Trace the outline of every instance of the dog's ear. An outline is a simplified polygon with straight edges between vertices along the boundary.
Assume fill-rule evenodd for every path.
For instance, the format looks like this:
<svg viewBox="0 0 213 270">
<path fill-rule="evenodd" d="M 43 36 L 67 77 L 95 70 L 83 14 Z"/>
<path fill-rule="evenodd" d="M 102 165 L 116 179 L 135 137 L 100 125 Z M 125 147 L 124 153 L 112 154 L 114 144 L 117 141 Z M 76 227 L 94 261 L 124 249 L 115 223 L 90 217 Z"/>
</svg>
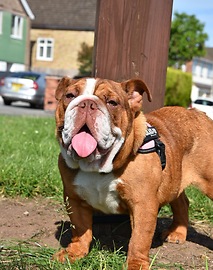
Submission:
<svg viewBox="0 0 213 270">
<path fill-rule="evenodd" d="M 64 77 L 60 80 L 56 90 L 55 95 L 56 100 L 60 100 L 63 95 L 65 89 L 71 84 L 73 80 L 70 77 L 66 76 Z"/>
<path fill-rule="evenodd" d="M 130 79 L 132 80 L 128 80 L 121 83 L 121 85 L 124 91 L 127 93 L 129 101 L 130 106 L 134 112 L 139 111 L 140 111 L 142 107 L 143 95 L 144 92 L 146 92 L 148 99 L 151 103 L 152 99 L 152 96 L 150 91 L 147 86 L 142 80 L 138 79 Z"/>
</svg>

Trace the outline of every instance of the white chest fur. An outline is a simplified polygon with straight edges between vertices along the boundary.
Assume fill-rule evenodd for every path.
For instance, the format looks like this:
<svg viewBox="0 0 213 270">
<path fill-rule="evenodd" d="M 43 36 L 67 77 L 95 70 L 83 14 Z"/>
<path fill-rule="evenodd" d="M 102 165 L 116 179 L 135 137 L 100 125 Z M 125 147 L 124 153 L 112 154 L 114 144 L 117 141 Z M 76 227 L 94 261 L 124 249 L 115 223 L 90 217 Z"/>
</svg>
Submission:
<svg viewBox="0 0 213 270">
<path fill-rule="evenodd" d="M 117 184 L 123 182 L 119 179 L 116 179 L 112 173 L 102 174 L 91 172 L 90 173 L 86 172 L 79 171 L 75 178 L 74 183 L 76 190 L 77 194 L 90 205 L 94 208 L 99 210 L 107 214 L 118 214 L 119 201 L 120 202 L 116 188 Z"/>
</svg>

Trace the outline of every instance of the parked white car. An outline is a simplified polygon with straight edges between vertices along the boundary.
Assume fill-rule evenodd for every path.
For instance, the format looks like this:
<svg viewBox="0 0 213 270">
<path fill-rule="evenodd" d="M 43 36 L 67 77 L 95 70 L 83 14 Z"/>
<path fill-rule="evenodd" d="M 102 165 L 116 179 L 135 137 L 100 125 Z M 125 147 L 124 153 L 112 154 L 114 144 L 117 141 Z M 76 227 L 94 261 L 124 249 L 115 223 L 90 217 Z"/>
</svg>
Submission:
<svg viewBox="0 0 213 270">
<path fill-rule="evenodd" d="M 190 107 L 193 108 L 195 108 L 206 113 L 212 120 L 213 118 L 213 99 L 209 98 L 198 98 L 192 102 Z"/>
</svg>

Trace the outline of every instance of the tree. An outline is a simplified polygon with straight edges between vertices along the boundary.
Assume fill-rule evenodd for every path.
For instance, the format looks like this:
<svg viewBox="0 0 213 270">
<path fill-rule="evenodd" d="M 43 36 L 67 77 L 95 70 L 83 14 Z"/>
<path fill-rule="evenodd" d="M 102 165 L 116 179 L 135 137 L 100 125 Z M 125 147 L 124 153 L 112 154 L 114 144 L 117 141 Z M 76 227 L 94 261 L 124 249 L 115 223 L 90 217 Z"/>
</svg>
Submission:
<svg viewBox="0 0 213 270">
<path fill-rule="evenodd" d="M 176 12 L 174 15 L 174 18 L 172 22 L 170 35 L 169 54 L 169 66 L 180 68 L 182 64 L 192 60 L 193 57 L 200 57 L 205 55 L 205 42 L 208 38 L 208 35 L 204 31 L 204 24 L 199 21 L 194 15 L 188 15 L 185 13 L 180 13 L 180 14 Z"/>
<path fill-rule="evenodd" d="M 91 76 L 92 68 L 92 60 L 93 46 L 90 46 L 84 42 L 81 44 L 81 48 L 79 52 L 78 53 L 78 57 L 77 59 L 79 63 L 79 71 L 80 75 L 85 76 Z"/>
</svg>

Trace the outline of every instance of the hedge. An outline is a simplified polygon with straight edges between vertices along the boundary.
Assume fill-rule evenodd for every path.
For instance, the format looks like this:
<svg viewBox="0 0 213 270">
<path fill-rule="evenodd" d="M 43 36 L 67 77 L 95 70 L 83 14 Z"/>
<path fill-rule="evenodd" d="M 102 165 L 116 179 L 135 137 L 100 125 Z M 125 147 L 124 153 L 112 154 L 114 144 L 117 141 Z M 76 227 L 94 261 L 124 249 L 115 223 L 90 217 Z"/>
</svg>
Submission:
<svg viewBox="0 0 213 270">
<path fill-rule="evenodd" d="M 166 89 L 164 105 L 167 106 L 169 105 L 174 106 L 174 105 L 186 107 L 189 105 L 190 101 L 190 97 L 192 85 L 192 75 L 189 73 L 184 72 L 172 68 L 168 68 L 167 71 L 166 85 Z"/>
</svg>

